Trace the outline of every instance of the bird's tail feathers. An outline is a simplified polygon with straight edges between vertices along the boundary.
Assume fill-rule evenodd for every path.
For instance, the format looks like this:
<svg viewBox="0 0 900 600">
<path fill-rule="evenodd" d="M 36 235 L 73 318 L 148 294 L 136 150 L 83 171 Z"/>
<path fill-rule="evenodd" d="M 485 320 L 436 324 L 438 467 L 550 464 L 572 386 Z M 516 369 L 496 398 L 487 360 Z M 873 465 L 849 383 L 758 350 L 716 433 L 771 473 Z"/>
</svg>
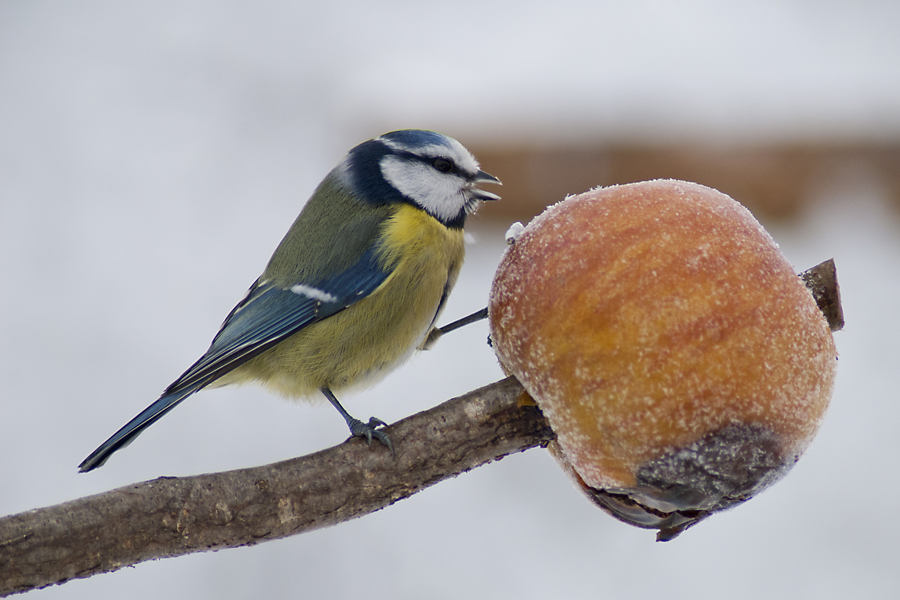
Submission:
<svg viewBox="0 0 900 600">
<path fill-rule="evenodd" d="M 79 466 L 79 472 L 87 472 L 103 465 L 112 454 L 128 445 L 141 433 L 148 427 L 188 397 L 203 387 L 201 383 L 170 393 L 165 394 L 130 421 L 88 456 Z"/>
</svg>

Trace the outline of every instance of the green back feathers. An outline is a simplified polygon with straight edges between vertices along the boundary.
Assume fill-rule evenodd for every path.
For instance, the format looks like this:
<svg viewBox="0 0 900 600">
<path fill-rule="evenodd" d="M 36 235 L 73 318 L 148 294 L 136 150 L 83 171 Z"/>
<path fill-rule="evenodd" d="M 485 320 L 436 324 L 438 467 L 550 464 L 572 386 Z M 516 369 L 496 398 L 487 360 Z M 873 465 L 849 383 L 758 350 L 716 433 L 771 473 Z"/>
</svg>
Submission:
<svg viewBox="0 0 900 600">
<path fill-rule="evenodd" d="M 275 251 L 261 278 L 283 287 L 289 287 L 299 282 L 315 282 L 347 269 L 357 262 L 360 258 L 377 240 L 382 226 L 394 211 L 391 205 L 374 205 L 355 199 L 333 171 L 320 185 L 293 224 Z"/>
</svg>

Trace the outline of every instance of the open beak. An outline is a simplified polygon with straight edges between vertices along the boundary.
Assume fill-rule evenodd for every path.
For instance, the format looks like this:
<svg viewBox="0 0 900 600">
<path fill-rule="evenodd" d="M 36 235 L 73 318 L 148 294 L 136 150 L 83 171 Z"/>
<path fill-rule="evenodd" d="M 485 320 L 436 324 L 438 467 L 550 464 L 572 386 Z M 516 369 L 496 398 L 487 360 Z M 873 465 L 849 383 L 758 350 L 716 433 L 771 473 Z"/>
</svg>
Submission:
<svg viewBox="0 0 900 600">
<path fill-rule="evenodd" d="M 479 170 L 473 178 L 468 188 L 469 192 L 472 197 L 482 201 L 495 201 L 500 199 L 500 196 L 493 193 L 482 190 L 476 187 L 474 187 L 481 183 L 490 183 L 499 185 L 503 184 L 498 178 L 487 173 L 481 170 Z"/>
</svg>

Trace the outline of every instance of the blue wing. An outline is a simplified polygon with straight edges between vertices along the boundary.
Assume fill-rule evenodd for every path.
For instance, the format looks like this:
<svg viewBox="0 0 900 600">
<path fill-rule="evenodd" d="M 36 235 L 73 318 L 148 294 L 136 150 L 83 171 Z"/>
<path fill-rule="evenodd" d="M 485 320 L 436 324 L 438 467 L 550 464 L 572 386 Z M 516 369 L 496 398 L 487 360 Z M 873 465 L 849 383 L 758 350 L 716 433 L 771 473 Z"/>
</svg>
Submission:
<svg viewBox="0 0 900 600">
<path fill-rule="evenodd" d="M 167 395 L 198 384 L 204 386 L 305 327 L 339 312 L 372 293 L 390 274 L 381 269 L 370 248 L 352 268 L 313 284 L 299 284 L 287 289 L 263 282 L 254 284 L 247 296 L 228 316 L 206 354 L 165 391 Z"/>
<path fill-rule="evenodd" d="M 373 250 L 369 249 L 350 269 L 319 281 L 298 284 L 287 289 L 264 282 L 255 282 L 245 299 L 229 314 L 207 352 L 178 379 L 168 387 L 160 398 L 124 426 L 81 463 L 78 470 L 85 472 L 100 466 L 116 451 L 127 445 L 145 429 L 186 398 L 242 364 L 307 326 L 340 312 L 375 291 L 390 274 L 379 266 Z"/>
</svg>

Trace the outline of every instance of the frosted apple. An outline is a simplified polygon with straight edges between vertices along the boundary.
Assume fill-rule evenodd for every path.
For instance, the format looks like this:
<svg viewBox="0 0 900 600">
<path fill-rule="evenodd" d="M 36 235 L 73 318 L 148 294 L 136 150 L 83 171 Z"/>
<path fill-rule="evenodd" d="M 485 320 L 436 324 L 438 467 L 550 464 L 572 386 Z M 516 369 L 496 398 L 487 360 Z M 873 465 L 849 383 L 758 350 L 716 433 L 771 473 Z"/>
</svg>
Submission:
<svg viewBox="0 0 900 600">
<path fill-rule="evenodd" d="M 539 405 L 558 438 L 549 449 L 582 490 L 606 511 L 633 525 L 660 529 L 658 539 L 669 540 L 711 513 L 743 502 L 782 477 L 810 444 L 821 423 L 832 393 L 837 355 L 829 325 L 812 296 L 768 234 L 743 206 L 714 189 L 681 181 L 661 180 L 591 190 L 550 207 L 521 232 L 505 254 L 494 280 L 489 306 L 492 344 L 503 367 L 516 377 Z"/>
</svg>

